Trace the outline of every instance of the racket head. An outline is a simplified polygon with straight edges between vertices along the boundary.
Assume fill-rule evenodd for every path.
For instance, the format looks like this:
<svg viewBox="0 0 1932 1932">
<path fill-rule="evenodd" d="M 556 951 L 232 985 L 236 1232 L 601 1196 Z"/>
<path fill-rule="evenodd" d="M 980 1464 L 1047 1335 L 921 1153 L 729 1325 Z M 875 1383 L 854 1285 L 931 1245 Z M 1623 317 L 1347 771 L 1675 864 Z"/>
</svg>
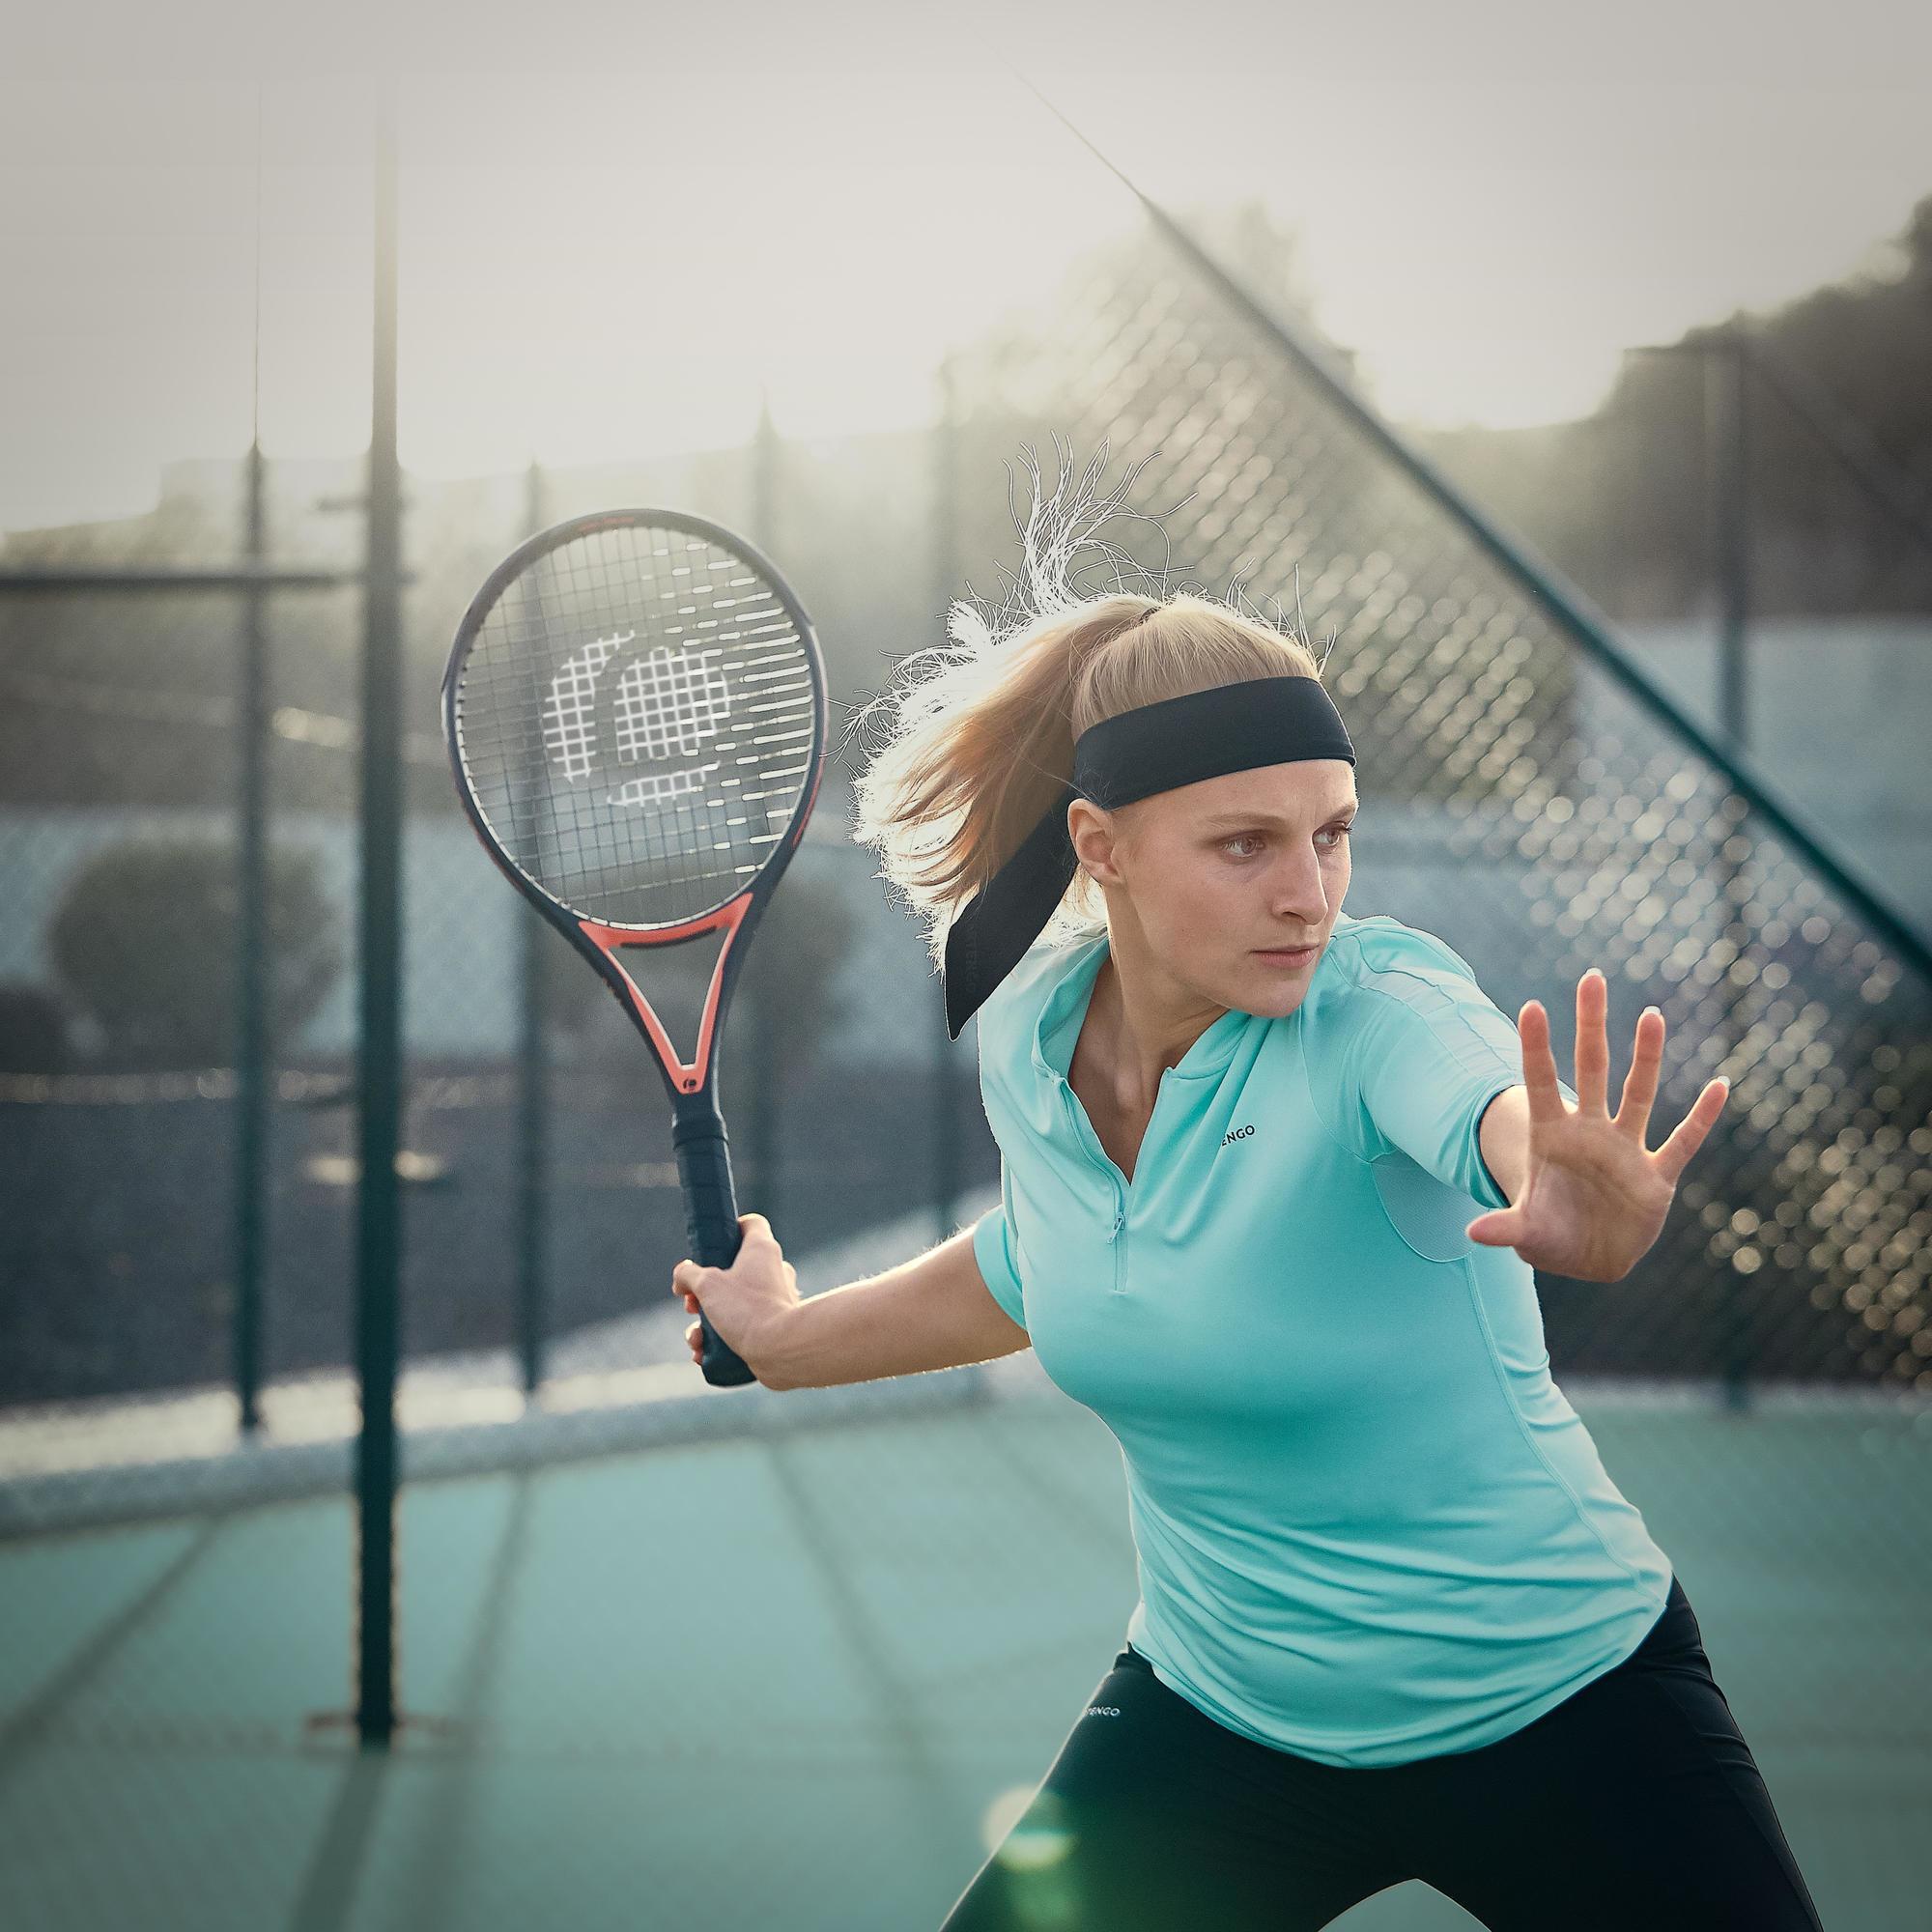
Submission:
<svg viewBox="0 0 1932 1932">
<path fill-rule="evenodd" d="M 803 836 L 824 769 L 828 710 L 823 661 L 810 615 L 778 568 L 745 538 L 707 519 L 661 507 L 620 507 L 573 516 L 523 541 L 493 569 L 459 621 L 442 682 L 441 719 L 458 792 L 478 840 L 513 884 L 598 970 L 654 1047 L 673 1101 L 712 1088 L 724 1012 L 752 930 Z M 622 957 L 724 931 L 691 1062 L 669 1038 Z"/>
</svg>

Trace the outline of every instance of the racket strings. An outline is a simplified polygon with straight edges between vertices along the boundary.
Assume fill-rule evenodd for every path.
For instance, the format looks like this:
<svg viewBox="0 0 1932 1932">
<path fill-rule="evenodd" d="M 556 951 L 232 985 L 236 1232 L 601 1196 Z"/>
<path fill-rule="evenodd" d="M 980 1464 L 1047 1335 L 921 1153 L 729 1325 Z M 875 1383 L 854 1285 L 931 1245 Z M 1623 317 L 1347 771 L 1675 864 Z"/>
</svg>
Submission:
<svg viewBox="0 0 1932 1932">
<path fill-rule="evenodd" d="M 571 911 L 613 925 L 679 924 L 716 909 L 744 889 L 790 828 L 808 789 L 819 732 L 817 689 L 807 648 L 785 602 L 749 562 L 697 533 L 634 523 L 576 534 L 537 556 L 510 582 L 482 620 L 459 672 L 455 709 L 459 752 L 478 809 L 510 860 Z"/>
</svg>

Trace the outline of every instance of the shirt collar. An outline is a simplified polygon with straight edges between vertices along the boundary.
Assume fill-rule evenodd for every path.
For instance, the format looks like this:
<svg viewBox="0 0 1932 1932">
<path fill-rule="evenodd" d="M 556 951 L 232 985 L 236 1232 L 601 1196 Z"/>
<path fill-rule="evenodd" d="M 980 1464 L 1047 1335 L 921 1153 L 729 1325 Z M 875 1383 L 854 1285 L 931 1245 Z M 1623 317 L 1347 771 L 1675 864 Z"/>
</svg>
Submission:
<svg viewBox="0 0 1932 1932">
<path fill-rule="evenodd" d="M 1109 950 L 1109 936 L 1103 932 L 1065 947 L 1067 964 L 1051 984 L 1032 1029 L 1032 1060 L 1037 1071 L 1065 1080 L 1099 968 Z M 1234 1054 L 1238 1037 L 1254 1015 L 1232 1008 L 1218 1016 L 1191 1044 L 1169 1073 L 1180 1079 L 1223 1072 Z"/>
</svg>

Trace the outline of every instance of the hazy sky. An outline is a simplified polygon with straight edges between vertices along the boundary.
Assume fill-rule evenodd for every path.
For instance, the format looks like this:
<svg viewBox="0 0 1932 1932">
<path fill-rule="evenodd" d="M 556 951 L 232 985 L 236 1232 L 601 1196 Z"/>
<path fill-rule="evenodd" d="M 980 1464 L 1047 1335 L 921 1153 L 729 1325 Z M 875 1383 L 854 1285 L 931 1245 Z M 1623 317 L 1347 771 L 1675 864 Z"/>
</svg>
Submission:
<svg viewBox="0 0 1932 1932">
<path fill-rule="evenodd" d="M 1260 196 L 1303 237 L 1302 266 L 1325 330 L 1354 350 L 1369 393 L 1401 422 L 1524 424 L 1587 413 L 1612 380 L 1621 349 L 1890 263 L 1885 243 L 1932 182 L 1932 10 L 1883 0 L 1806 7 L 1634 4 L 1589 12 L 1525 5 L 1047 7 L 994 0 L 943 19 L 926 9 L 690 9 L 424 5 L 381 18 L 353 7 L 279 20 L 225 0 L 174 0 L 168 8 L 79 11 L 23 25 L 0 93 L 0 529 L 136 512 L 153 504 L 160 463 L 245 449 L 252 423 L 260 115 L 261 435 L 270 457 L 353 453 L 368 441 L 370 128 L 379 78 L 395 87 L 401 126 L 402 455 L 415 472 L 450 476 L 739 438 L 767 386 L 781 429 L 798 436 L 927 419 L 939 351 L 1042 295 L 1060 259 L 1132 220 L 1125 195 L 1001 63 L 1021 67 L 1149 190 L 1178 203 Z"/>
</svg>

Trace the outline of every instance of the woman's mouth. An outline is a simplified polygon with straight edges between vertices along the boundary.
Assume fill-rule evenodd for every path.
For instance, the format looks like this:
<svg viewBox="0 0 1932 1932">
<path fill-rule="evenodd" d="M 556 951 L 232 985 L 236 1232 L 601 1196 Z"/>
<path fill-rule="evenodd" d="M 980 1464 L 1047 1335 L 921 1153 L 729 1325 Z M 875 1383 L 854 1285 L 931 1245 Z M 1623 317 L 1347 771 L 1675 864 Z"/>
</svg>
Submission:
<svg viewBox="0 0 1932 1932">
<path fill-rule="evenodd" d="M 1298 949 L 1257 951 L 1255 956 L 1271 965 L 1291 969 L 1306 965 L 1313 961 L 1320 950 L 1319 943 Z"/>
</svg>

